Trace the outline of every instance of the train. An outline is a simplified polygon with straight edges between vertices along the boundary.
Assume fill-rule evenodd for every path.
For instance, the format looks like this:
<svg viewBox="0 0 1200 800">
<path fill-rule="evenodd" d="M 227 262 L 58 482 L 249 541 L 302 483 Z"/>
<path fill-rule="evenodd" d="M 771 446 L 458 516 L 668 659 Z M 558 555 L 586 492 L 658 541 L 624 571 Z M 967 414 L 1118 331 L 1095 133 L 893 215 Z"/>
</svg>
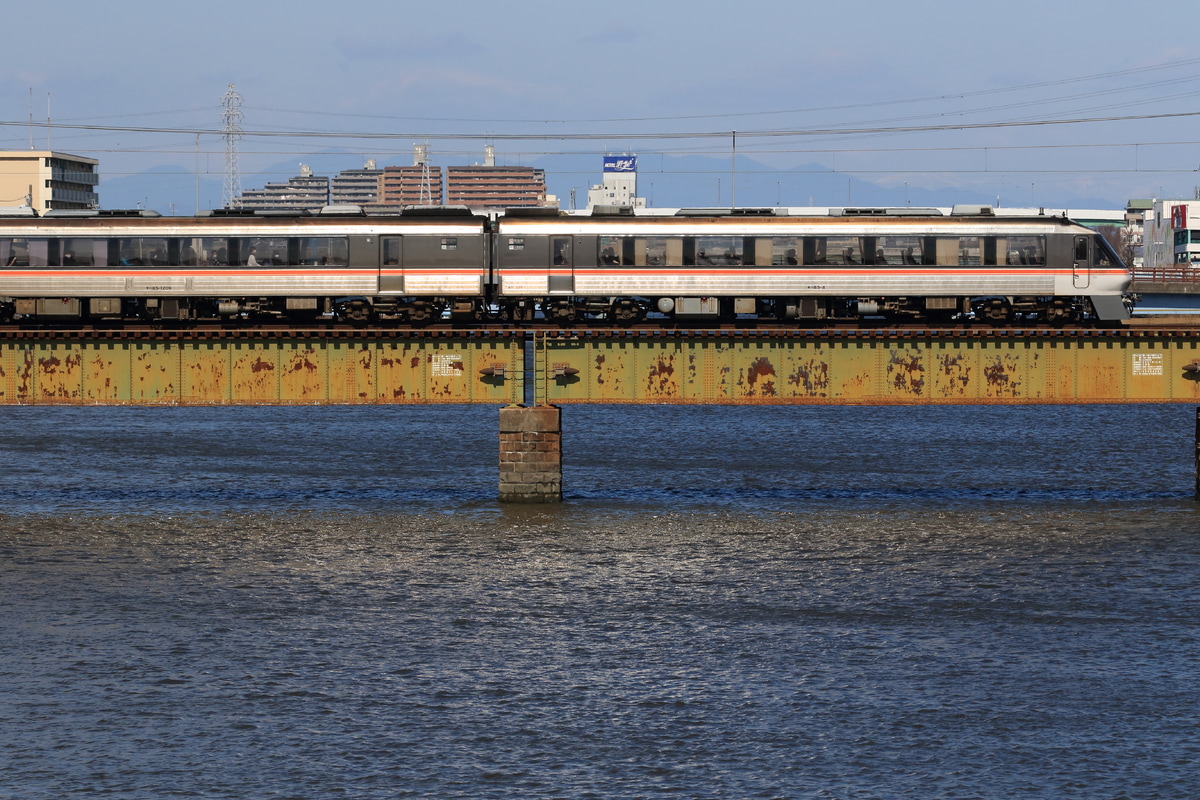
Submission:
<svg viewBox="0 0 1200 800">
<path fill-rule="evenodd" d="M 1101 234 L 1061 215 L 997 216 L 989 206 L 926 208 L 831 208 L 825 214 L 772 208 L 650 209 L 599 206 L 584 214 L 545 208 L 517 208 L 489 214 L 454 206 L 408 207 L 398 214 L 367 214 L 359 207 L 331 206 L 312 212 L 222 209 L 180 218 L 143 210 L 48 211 L 41 216 L 29 208 L 0 210 L 0 324 L 184 324 L 198 322 L 425 326 L 436 322 L 522 326 L 549 325 L 863 324 L 882 321 L 1068 324 L 1114 324 L 1130 317 L 1130 272 Z"/>
</svg>

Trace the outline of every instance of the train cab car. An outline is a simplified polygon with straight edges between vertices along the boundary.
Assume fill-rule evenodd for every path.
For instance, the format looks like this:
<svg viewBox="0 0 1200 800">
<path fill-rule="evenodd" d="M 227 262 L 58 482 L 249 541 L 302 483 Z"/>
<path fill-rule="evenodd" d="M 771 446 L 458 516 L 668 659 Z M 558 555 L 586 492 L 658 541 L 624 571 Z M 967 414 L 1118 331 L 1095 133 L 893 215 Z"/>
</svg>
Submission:
<svg viewBox="0 0 1200 800">
<path fill-rule="evenodd" d="M 496 297 L 518 317 L 537 306 L 545 318 L 567 323 L 583 319 L 608 319 L 621 324 L 656 315 L 672 320 L 731 321 L 745 318 L 820 322 L 874 319 L 943 321 L 981 318 L 998 325 L 1020 318 L 1056 324 L 1085 319 L 1112 321 L 1128 317 L 1124 299 L 1130 274 L 1100 235 L 1061 216 L 993 217 L 987 207 L 969 207 L 946 214 L 936 209 L 834 209 L 825 215 L 792 215 L 777 209 L 683 209 L 671 215 L 599 208 L 589 215 L 553 213 L 507 215 L 499 220 L 496 238 Z"/>
</svg>

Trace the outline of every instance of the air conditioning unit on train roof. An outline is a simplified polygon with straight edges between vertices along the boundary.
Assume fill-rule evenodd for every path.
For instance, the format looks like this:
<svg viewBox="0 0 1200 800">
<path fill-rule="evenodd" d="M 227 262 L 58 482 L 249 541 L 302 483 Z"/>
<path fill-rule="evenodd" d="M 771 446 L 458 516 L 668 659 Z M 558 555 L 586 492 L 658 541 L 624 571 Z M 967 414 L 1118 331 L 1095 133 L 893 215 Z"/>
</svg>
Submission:
<svg viewBox="0 0 1200 800">
<path fill-rule="evenodd" d="M 559 208 L 551 206 L 516 206 L 503 209 L 503 216 L 511 218 L 555 218 L 561 216 L 562 212 Z"/>
<path fill-rule="evenodd" d="M 99 216 L 99 210 L 95 209 L 49 209 L 43 215 L 44 217 L 63 218 L 89 218 Z"/>
<path fill-rule="evenodd" d="M 829 208 L 829 216 L 857 217 L 869 216 L 943 216 L 943 212 L 939 209 L 930 207 L 906 207 L 863 207 Z"/>
<path fill-rule="evenodd" d="M 97 216 L 102 217 L 137 217 L 156 218 L 162 216 L 160 212 L 148 209 L 138 209 L 101 209 L 97 211 Z"/>
<path fill-rule="evenodd" d="M 951 216 L 995 216 L 995 212 L 992 206 L 988 205 L 962 204 L 957 204 L 952 207 Z"/>
<path fill-rule="evenodd" d="M 443 205 L 422 204 L 418 205 L 405 206 L 400 215 L 407 217 L 432 217 L 455 216 L 475 216 L 475 212 L 466 205 Z"/>
</svg>

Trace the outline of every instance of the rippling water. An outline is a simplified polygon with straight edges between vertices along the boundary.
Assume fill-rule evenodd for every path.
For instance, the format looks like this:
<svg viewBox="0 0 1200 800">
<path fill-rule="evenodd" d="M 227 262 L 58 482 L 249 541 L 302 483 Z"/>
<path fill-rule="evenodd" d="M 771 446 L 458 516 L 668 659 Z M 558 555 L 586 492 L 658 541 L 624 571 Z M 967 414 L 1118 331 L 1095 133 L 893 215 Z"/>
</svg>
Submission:
<svg viewBox="0 0 1200 800">
<path fill-rule="evenodd" d="M 0 797 L 248 797 L 1185 798 L 1199 793 L 1200 509 L 1192 498 L 1194 408 L 1185 406 L 1011 408 L 792 408 L 565 407 L 565 504 L 558 508 L 497 505 L 496 408 L 2 409 L 0 523 Z"/>
</svg>

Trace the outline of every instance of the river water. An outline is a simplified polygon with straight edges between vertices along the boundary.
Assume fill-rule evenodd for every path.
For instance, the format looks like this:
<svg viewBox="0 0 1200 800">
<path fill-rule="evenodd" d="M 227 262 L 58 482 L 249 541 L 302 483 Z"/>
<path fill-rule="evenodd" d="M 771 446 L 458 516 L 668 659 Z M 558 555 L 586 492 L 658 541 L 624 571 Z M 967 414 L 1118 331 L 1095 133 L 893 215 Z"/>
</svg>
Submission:
<svg viewBox="0 0 1200 800">
<path fill-rule="evenodd" d="M 560 507 L 497 504 L 498 409 L 491 407 L 333 408 L 5 408 L 0 491 L 0 797 L 223 798 L 1188 798 L 1200 795 L 1200 506 L 1193 500 L 1194 406 L 810 408 L 564 407 L 564 502 Z"/>
</svg>

